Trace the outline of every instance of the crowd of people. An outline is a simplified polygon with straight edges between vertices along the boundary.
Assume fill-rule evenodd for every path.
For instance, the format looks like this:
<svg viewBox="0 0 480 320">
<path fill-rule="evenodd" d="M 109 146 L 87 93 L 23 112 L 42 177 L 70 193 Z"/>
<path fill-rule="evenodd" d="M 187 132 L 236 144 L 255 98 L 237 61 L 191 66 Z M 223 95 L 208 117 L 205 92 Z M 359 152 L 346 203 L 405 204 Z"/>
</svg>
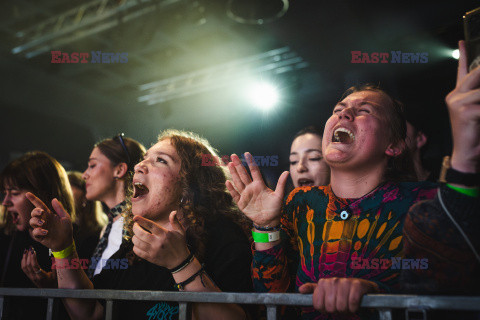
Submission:
<svg viewBox="0 0 480 320">
<path fill-rule="evenodd" d="M 464 44 L 461 40 L 457 85 L 446 98 L 452 128 L 453 146 L 451 157 L 443 163 L 446 175 L 431 178 L 432 170 L 422 167 L 420 151 L 427 137 L 406 121 L 402 103 L 377 86 L 363 85 L 348 89 L 335 106 L 323 130 L 313 126 L 300 130 L 293 138 L 289 156 L 290 170 L 281 174 L 274 190 L 267 187 L 251 154 L 246 151 L 247 169 L 237 154 L 232 154 L 228 165 L 203 166 L 202 158 L 218 159 L 218 153 L 206 140 L 194 133 L 170 129 L 162 132 L 154 145 L 147 150 L 138 141 L 119 135 L 94 145 L 85 172 L 66 172 L 59 162 L 44 152 L 29 152 L 8 164 L 0 173 L 0 188 L 3 193 L 0 241 L 0 287 L 220 292 L 296 292 L 312 295 L 312 307 L 282 309 L 281 316 L 286 319 L 375 319 L 375 312 L 360 308 L 362 297 L 369 293 L 397 293 L 478 295 L 480 291 L 480 234 L 475 230 L 480 224 L 480 78 L 480 67 L 467 74 Z M 178 303 L 163 301 L 122 301 L 113 305 L 114 319 L 171 319 L 178 317 Z M 250 306 L 232 304 L 194 303 L 191 311 L 194 319 L 257 319 L 263 312 Z M 101 319 L 105 316 L 105 301 L 68 298 L 56 309 L 56 318 Z M 29 298 L 8 298 L 3 315 L 6 319 L 44 318 L 45 300 Z M 285 192 L 289 175 L 295 189 Z M 462 319 L 479 316 L 467 313 Z M 435 320 L 449 315 L 442 312 Z M 444 183 L 430 182 L 438 178 Z"/>
</svg>

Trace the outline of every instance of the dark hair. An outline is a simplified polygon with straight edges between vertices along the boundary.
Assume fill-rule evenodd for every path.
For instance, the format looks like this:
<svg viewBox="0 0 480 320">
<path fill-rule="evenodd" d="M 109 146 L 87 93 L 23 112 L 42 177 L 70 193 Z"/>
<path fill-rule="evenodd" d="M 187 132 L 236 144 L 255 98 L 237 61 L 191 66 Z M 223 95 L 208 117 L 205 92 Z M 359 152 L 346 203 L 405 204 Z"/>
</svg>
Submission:
<svg viewBox="0 0 480 320">
<path fill-rule="evenodd" d="M 313 125 L 309 126 L 308 126 L 302 129 L 295 134 L 292 140 L 293 141 L 298 137 L 307 134 L 313 134 L 319 136 L 321 140 L 323 136 L 323 132 L 317 127 Z"/>
<path fill-rule="evenodd" d="M 63 205 L 66 211 L 70 213 L 73 222 L 75 219 L 75 214 L 73 196 L 66 172 L 62 165 L 56 160 L 45 152 L 37 151 L 33 151 L 25 154 L 19 158 L 14 160 L 7 165 L 0 174 L 0 190 L 3 194 L 6 185 L 20 189 L 24 189 L 33 193 L 41 200 L 42 200 L 49 209 L 53 211 L 50 201 L 54 198 L 58 199 Z"/>
<path fill-rule="evenodd" d="M 389 138 L 391 143 L 396 144 L 400 143 L 402 146 L 402 150 L 400 154 L 394 157 L 390 157 L 384 175 L 384 179 L 387 181 L 399 182 L 404 181 L 417 181 L 417 177 L 415 173 L 412 157 L 410 152 L 406 146 L 405 140 L 407 131 L 404 104 L 394 98 L 388 93 L 377 85 L 371 84 L 364 84 L 362 85 L 351 87 L 345 91 L 340 100 L 341 101 L 353 93 L 365 91 L 372 91 L 380 93 L 387 97 L 390 101 L 389 107 L 391 112 L 386 112 L 386 120 L 388 125 L 386 126 L 389 130 Z"/>
<path fill-rule="evenodd" d="M 196 256 L 200 261 L 204 257 L 206 236 L 204 225 L 207 216 L 218 214 L 224 215 L 238 224 L 248 233 L 247 220 L 235 205 L 231 196 L 226 187 L 225 183 L 228 175 L 225 167 L 220 165 L 212 166 L 202 166 L 202 155 L 213 155 L 216 160 L 218 154 L 208 141 L 193 133 L 171 129 L 162 132 L 158 137 L 158 141 L 162 141 L 166 139 L 170 140 L 181 160 L 180 173 L 182 193 L 182 201 L 178 199 L 181 208 L 184 214 L 182 223 L 186 229 L 188 243 L 192 245 Z M 127 230 L 132 227 L 127 226 Z"/>
<path fill-rule="evenodd" d="M 117 135 L 116 137 L 103 140 L 94 145 L 100 150 L 100 152 L 104 155 L 111 161 L 114 166 L 123 163 L 127 163 L 127 174 L 122 178 L 125 182 L 125 194 L 128 198 L 132 193 L 132 182 L 135 165 L 142 160 L 146 151 L 144 146 L 136 140 L 126 137 L 122 137 L 125 146 L 129 154 L 127 155 L 121 143 L 120 139 Z"/>
<path fill-rule="evenodd" d="M 76 218 L 76 223 L 81 229 L 85 229 L 88 233 L 99 232 L 107 222 L 108 218 L 106 216 L 103 212 L 99 201 L 93 201 L 85 199 L 85 203 L 81 204 L 75 203 Z M 71 188 L 75 187 L 82 191 L 86 195 L 86 185 L 85 181 L 82 177 L 82 173 L 75 171 L 70 171 L 67 173 Z"/>
</svg>

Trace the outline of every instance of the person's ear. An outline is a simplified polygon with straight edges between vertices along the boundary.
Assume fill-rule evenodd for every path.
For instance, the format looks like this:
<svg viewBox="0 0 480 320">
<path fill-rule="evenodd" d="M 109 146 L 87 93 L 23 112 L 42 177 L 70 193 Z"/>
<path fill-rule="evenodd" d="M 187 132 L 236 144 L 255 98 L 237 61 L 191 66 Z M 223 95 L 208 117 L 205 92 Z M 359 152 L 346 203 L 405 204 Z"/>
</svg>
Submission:
<svg viewBox="0 0 480 320">
<path fill-rule="evenodd" d="M 420 130 L 417 134 L 416 139 L 416 145 L 417 149 L 421 149 L 427 143 L 428 139 L 426 135 L 421 131 Z"/>
<path fill-rule="evenodd" d="M 124 177 L 128 170 L 128 167 L 126 163 L 122 162 L 115 167 L 114 172 L 114 178 L 116 179 L 120 179 Z"/>
<path fill-rule="evenodd" d="M 400 142 L 390 144 L 385 151 L 385 154 L 391 157 L 395 157 L 398 156 L 403 153 L 406 147 L 406 145 L 405 141 L 398 141 Z"/>
</svg>

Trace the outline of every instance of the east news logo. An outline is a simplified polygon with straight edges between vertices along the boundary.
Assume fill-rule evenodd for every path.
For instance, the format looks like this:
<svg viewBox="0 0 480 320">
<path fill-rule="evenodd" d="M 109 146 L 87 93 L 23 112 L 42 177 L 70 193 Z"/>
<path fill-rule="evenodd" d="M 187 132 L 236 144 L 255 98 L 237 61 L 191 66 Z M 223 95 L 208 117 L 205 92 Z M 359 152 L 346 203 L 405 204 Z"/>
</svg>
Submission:
<svg viewBox="0 0 480 320">
<path fill-rule="evenodd" d="M 117 53 L 109 52 L 95 51 L 91 51 L 91 54 L 87 52 L 74 52 L 70 53 L 58 51 L 51 51 L 51 63 L 109 63 L 128 63 L 128 53 L 126 52 Z"/>
<path fill-rule="evenodd" d="M 375 52 L 371 53 L 359 51 L 351 51 L 351 63 L 395 63 L 399 64 L 401 63 L 405 64 L 418 63 L 428 63 L 428 52 L 417 53 L 405 52 L 400 51 L 382 52 Z"/>
</svg>

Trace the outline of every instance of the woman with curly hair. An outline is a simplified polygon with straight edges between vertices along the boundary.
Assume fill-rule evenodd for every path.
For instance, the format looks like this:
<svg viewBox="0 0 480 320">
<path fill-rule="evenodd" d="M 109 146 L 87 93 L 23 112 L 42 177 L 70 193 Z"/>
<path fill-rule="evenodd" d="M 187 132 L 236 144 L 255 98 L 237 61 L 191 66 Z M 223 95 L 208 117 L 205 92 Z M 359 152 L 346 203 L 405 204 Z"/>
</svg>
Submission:
<svg viewBox="0 0 480 320">
<path fill-rule="evenodd" d="M 131 241 L 124 243 L 118 252 L 111 257 L 111 265 L 90 281 L 81 269 L 57 269 L 60 288 L 88 289 L 92 288 L 130 290 L 193 291 L 204 292 L 235 291 L 251 291 L 250 265 L 251 261 L 250 244 L 241 225 L 241 214 L 236 208 L 230 195 L 225 188 L 226 172 L 222 166 L 202 166 L 202 155 L 218 156 L 207 141 L 192 133 L 170 130 L 161 134 L 157 143 L 148 150 L 143 160 L 135 166 L 134 191 L 131 199 L 132 227 L 127 233 L 127 239 L 132 235 Z M 70 262 L 77 257 L 71 234 L 71 225 L 68 213 L 63 209 L 60 203 L 54 201 L 55 214 L 33 195 L 29 194 L 29 198 L 35 205 L 30 222 L 34 229 L 35 238 L 53 251 L 56 260 L 65 259 Z M 142 317 L 154 318 L 161 315 L 169 319 L 178 317 L 178 304 L 171 302 L 137 302 L 125 301 L 114 306 L 114 318 L 136 319 Z M 244 319 L 247 313 L 236 304 L 193 304 L 192 313 L 196 319 Z M 104 314 L 104 306 L 97 300 L 65 299 L 64 303 L 72 319 L 102 319 Z M 112 263 L 122 260 L 118 268 Z"/>
</svg>

